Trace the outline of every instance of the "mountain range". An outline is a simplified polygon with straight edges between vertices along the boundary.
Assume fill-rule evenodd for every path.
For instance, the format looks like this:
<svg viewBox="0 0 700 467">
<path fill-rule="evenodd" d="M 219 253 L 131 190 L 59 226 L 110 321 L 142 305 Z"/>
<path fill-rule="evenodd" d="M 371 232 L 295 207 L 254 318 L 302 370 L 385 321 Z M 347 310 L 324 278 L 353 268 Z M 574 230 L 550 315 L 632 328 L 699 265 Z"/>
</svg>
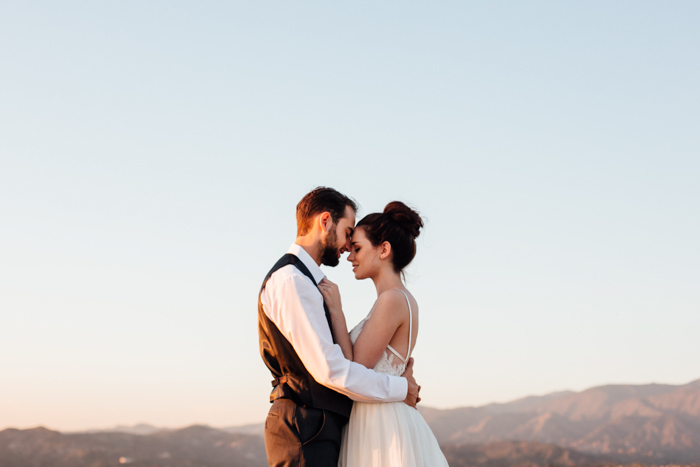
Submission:
<svg viewBox="0 0 700 467">
<path fill-rule="evenodd" d="M 424 408 L 420 410 L 442 446 L 489 443 L 506 440 L 545 443 L 575 450 L 584 453 L 608 456 L 624 462 L 662 463 L 667 462 L 700 462 L 700 380 L 679 386 L 658 384 L 640 385 L 611 385 L 596 387 L 579 392 L 561 392 L 539 397 L 529 397 L 508 403 L 443 410 Z"/>
<path fill-rule="evenodd" d="M 112 467 L 121 464 L 130 464 L 134 467 L 262 467 L 267 465 L 262 436 L 231 433 L 205 426 L 195 425 L 182 429 L 160 431 L 146 435 L 113 432 L 95 433 L 61 433 L 40 427 L 26 430 L 7 429 L 0 432 L 0 467 Z"/>
<path fill-rule="evenodd" d="M 517 467 L 604 465 L 642 463 L 650 466 L 676 463 L 700 465 L 700 380 L 683 385 L 607 385 L 576 392 L 567 391 L 528 397 L 507 403 L 451 409 L 421 408 L 421 413 L 431 427 L 452 467 Z M 261 424 L 222 428 L 214 428 L 198 425 L 175 430 L 142 424 L 131 427 L 123 426 L 77 433 L 62 433 L 39 427 L 27 430 L 7 429 L 0 432 L 0 467 L 103 467 L 124 464 L 165 467 L 218 466 L 261 467 L 266 465 Z"/>
</svg>

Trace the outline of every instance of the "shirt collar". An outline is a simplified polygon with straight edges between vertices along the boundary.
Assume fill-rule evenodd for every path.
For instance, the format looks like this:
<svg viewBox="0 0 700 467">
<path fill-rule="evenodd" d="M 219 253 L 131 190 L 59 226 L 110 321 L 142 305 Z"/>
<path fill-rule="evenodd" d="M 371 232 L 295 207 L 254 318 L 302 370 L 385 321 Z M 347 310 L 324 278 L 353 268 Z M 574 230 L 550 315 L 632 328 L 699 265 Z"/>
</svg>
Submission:
<svg viewBox="0 0 700 467">
<path fill-rule="evenodd" d="M 317 284 L 323 279 L 325 278 L 325 274 L 322 271 L 319 266 L 307 252 L 304 248 L 299 245 L 295 243 L 289 249 L 286 253 L 292 254 L 298 257 L 307 268 L 314 278 Z"/>
</svg>

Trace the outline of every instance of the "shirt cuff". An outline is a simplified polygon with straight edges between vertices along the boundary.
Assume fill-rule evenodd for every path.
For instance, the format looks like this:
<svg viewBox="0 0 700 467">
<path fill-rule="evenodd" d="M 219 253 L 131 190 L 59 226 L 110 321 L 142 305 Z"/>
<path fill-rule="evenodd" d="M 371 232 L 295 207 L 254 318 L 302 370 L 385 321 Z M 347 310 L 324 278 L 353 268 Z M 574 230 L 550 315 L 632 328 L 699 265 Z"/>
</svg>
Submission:
<svg viewBox="0 0 700 467">
<path fill-rule="evenodd" d="M 406 377 L 395 376 L 391 378 L 399 381 L 394 382 L 393 380 L 392 383 L 391 397 L 391 401 L 400 402 L 404 401 L 408 394 L 408 382 Z"/>
</svg>

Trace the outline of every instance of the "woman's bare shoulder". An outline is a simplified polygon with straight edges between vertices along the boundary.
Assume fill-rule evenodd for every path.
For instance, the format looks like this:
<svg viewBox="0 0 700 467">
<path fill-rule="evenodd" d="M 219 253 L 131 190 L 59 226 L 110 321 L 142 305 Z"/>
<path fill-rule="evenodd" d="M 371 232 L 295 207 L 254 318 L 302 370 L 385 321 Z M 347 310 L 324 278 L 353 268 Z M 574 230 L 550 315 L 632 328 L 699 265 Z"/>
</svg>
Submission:
<svg viewBox="0 0 700 467">
<path fill-rule="evenodd" d="M 373 314 L 390 315 L 400 319 L 403 315 L 403 313 L 395 313 L 398 311 L 408 311 L 408 305 L 404 293 L 399 289 L 394 288 L 385 291 L 378 296 Z"/>
</svg>

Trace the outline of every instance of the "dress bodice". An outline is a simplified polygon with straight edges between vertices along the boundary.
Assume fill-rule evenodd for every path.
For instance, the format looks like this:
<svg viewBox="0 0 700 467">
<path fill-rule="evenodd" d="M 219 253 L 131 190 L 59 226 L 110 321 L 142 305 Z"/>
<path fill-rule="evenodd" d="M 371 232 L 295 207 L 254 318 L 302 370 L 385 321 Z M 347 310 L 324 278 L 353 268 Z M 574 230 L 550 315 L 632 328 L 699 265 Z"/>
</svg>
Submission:
<svg viewBox="0 0 700 467">
<path fill-rule="evenodd" d="M 338 467 L 365 467 L 388 466 L 419 467 L 449 467 L 447 462 L 434 435 L 418 410 L 403 402 L 376 403 L 355 401 L 353 406 L 349 421 L 343 431 Z M 411 303 L 404 292 L 409 306 L 409 346 L 405 358 L 389 345 L 384 350 L 380 358 L 374 367 L 374 371 L 390 375 L 400 376 L 404 371 L 411 352 L 412 324 Z M 372 309 L 366 318 L 350 331 L 351 340 L 354 345 L 372 314 Z"/>
<path fill-rule="evenodd" d="M 409 330 L 408 353 L 405 359 L 389 345 L 384 350 L 380 358 L 373 368 L 375 372 L 396 376 L 401 376 L 405 371 L 411 351 L 412 321 L 412 315 L 410 302 L 406 293 L 399 289 L 403 293 L 407 301 L 409 309 Z M 369 314 L 350 331 L 350 338 L 353 345 L 354 345 L 364 326 L 371 316 L 374 309 L 373 307 Z"/>
</svg>

